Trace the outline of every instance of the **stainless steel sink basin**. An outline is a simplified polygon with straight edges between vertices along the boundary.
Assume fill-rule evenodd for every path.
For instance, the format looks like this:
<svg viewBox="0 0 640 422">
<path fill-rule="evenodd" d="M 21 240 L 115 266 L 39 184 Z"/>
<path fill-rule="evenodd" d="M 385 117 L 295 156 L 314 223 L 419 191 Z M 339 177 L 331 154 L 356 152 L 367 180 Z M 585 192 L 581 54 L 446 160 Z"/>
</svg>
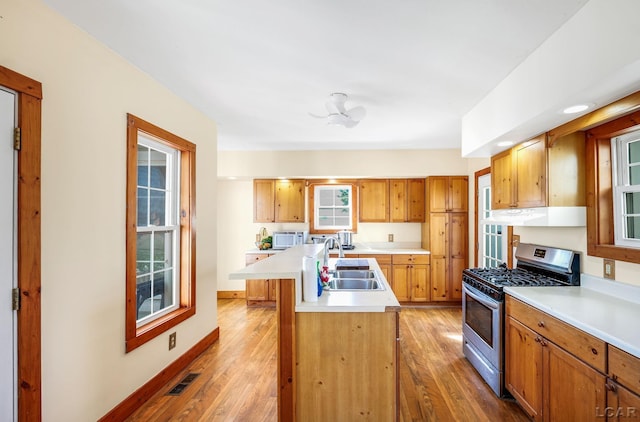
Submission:
<svg viewBox="0 0 640 422">
<path fill-rule="evenodd" d="M 335 272 L 334 278 L 343 278 L 348 279 L 346 278 L 363 279 L 371 279 L 375 278 L 375 272 L 370 270 L 339 270 Z"/>
<path fill-rule="evenodd" d="M 370 278 L 334 278 L 329 280 L 329 290 L 384 290 L 383 285 L 377 280 Z"/>
</svg>

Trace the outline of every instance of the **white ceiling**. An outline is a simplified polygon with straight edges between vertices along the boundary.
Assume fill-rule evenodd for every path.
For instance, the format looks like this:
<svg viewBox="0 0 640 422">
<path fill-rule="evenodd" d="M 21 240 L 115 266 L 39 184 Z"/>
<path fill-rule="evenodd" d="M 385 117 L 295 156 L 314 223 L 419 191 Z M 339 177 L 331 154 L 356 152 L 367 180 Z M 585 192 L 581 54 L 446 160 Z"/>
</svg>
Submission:
<svg viewBox="0 0 640 422">
<path fill-rule="evenodd" d="M 223 150 L 419 149 L 460 148 L 461 118 L 522 61 L 585 4 L 588 0 L 279 0 L 263 1 L 167 0 L 44 0 L 47 4 L 203 112 L 218 123 L 218 149 Z M 367 117 L 354 128 L 327 125 L 324 121 L 310 117 L 308 113 L 325 114 L 324 103 L 331 92 L 348 93 L 347 108 L 362 104 L 367 110 Z"/>
</svg>

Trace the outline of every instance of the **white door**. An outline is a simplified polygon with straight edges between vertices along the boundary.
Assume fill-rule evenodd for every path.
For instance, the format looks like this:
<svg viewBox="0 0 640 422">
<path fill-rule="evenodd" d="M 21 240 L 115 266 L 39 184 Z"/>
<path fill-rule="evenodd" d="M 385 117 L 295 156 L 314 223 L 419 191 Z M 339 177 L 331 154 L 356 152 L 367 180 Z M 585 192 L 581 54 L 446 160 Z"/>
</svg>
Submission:
<svg viewBox="0 0 640 422">
<path fill-rule="evenodd" d="M 15 196 L 15 152 L 13 146 L 13 135 L 16 124 L 16 101 L 17 95 L 13 92 L 0 87 L 0 421 L 15 421 L 17 416 L 16 371 L 16 312 L 12 308 L 11 292 L 16 285 L 15 260 Z"/>
<path fill-rule="evenodd" d="M 507 226 L 491 224 L 484 224 L 477 222 L 479 248 L 478 253 L 478 263 L 479 267 L 495 267 L 504 262 L 507 262 Z M 486 174 L 478 178 L 478 221 L 488 217 L 491 209 L 491 174 Z"/>
</svg>

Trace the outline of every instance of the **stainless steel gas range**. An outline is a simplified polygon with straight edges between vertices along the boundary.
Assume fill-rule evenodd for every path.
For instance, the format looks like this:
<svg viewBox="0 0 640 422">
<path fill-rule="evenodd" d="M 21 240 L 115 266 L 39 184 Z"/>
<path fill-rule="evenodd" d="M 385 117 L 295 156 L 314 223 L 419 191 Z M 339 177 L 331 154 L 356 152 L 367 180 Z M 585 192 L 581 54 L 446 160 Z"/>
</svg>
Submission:
<svg viewBox="0 0 640 422">
<path fill-rule="evenodd" d="M 508 396 L 504 386 L 504 338 L 505 316 L 503 287 L 508 286 L 563 286 L 580 284 L 580 263 L 579 254 L 569 250 L 531 244 L 521 243 L 516 250 L 517 267 L 511 270 L 505 267 L 489 268 L 473 268 L 463 270 L 463 297 L 462 301 L 463 315 L 463 353 L 495 393 L 500 397 Z"/>
</svg>

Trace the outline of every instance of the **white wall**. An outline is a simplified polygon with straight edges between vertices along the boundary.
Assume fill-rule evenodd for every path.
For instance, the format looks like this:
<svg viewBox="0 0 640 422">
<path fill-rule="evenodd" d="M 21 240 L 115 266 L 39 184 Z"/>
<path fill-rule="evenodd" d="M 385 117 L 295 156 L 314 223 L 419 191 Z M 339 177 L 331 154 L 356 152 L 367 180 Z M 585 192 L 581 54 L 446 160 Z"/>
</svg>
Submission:
<svg viewBox="0 0 640 422">
<path fill-rule="evenodd" d="M 637 17 L 640 12 L 640 3 L 636 0 L 591 0 L 517 67 L 471 110 L 462 118 L 462 152 L 465 157 L 488 151 L 497 152 L 494 142 L 502 139 L 520 142 L 537 135 L 573 118 L 559 113 L 564 107 L 589 100 L 590 96 L 607 98 L 606 103 L 595 105 L 600 107 L 640 88 L 640 44 L 633 41 L 640 39 L 640 27 L 637 23 Z"/>
<path fill-rule="evenodd" d="M 163 87 L 54 12 L 37 0 L 2 1 L 0 31 L 0 64 L 41 82 L 43 86 L 42 119 L 42 372 L 43 420 L 81 422 L 98 419 L 217 327 L 216 290 L 216 125 Z M 125 248 L 126 112 L 134 114 L 197 144 L 197 314 L 177 327 L 177 347 L 168 352 L 168 333 L 127 354 L 124 347 L 125 331 Z"/>
</svg>

